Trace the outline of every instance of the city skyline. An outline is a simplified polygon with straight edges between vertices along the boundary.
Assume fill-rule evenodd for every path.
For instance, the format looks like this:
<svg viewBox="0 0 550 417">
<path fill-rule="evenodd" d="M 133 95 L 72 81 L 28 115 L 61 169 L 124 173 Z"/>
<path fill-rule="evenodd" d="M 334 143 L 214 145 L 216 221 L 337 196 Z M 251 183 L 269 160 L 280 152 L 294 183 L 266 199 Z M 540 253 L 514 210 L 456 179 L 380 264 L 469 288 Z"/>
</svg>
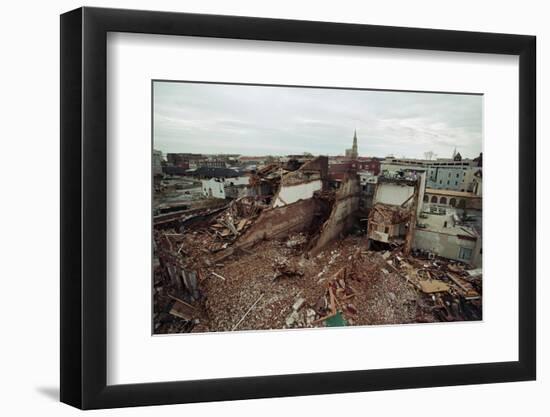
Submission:
<svg viewBox="0 0 550 417">
<path fill-rule="evenodd" d="M 167 153 L 236 154 L 249 156 L 282 155 L 310 153 L 316 155 L 343 155 L 352 142 L 354 131 L 357 130 L 359 156 L 423 158 L 425 152 L 434 151 L 434 158 L 451 158 L 455 148 L 465 158 L 476 158 L 482 151 L 482 95 L 306 88 L 172 82 L 156 81 L 154 85 L 154 148 Z"/>
</svg>

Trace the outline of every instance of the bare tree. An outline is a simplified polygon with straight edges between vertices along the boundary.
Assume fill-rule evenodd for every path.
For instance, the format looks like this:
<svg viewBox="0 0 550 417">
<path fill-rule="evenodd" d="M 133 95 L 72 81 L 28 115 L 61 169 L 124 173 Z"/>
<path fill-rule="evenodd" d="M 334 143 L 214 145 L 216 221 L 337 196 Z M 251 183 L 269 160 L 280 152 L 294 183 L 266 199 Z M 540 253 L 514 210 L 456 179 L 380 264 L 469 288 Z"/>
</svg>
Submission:
<svg viewBox="0 0 550 417">
<path fill-rule="evenodd" d="M 438 156 L 432 151 L 426 151 L 428 152 L 424 152 L 424 154 L 423 154 L 425 158 L 425 159 L 430 160 L 435 157 Z"/>
</svg>

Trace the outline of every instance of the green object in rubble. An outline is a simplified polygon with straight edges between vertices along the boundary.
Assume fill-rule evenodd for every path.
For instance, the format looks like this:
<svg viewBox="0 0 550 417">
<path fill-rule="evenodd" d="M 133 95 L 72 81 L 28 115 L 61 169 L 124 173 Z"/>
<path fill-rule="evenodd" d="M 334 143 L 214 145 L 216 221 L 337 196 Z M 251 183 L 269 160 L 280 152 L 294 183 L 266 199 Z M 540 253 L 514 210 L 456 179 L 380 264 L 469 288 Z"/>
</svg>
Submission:
<svg viewBox="0 0 550 417">
<path fill-rule="evenodd" d="M 348 324 L 342 315 L 340 311 L 337 314 L 325 320 L 327 327 L 336 327 L 347 326 Z"/>
</svg>

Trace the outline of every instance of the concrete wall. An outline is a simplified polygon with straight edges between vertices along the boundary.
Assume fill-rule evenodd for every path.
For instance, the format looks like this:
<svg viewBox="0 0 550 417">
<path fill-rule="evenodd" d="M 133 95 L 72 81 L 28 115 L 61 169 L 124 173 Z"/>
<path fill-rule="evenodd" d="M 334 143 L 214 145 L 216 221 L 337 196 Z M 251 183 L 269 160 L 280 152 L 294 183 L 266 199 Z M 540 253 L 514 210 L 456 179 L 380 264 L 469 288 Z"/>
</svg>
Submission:
<svg viewBox="0 0 550 417">
<path fill-rule="evenodd" d="M 202 192 L 204 196 L 222 199 L 226 198 L 223 181 L 215 178 L 205 179 L 201 180 L 202 186 Z"/>
<path fill-rule="evenodd" d="M 291 204 L 299 200 L 303 200 L 312 198 L 314 192 L 322 189 L 322 180 L 315 180 L 310 182 L 306 182 L 294 185 L 282 185 L 273 204 L 273 207 L 278 207 L 283 206 L 287 204 Z"/>
<path fill-rule="evenodd" d="M 241 177 L 230 178 L 226 178 L 225 180 L 225 184 L 230 185 L 248 185 L 249 183 L 250 178 L 247 176 L 239 176 Z"/>
<path fill-rule="evenodd" d="M 280 207 L 264 210 L 251 227 L 241 236 L 238 239 L 234 246 L 241 247 L 249 246 L 262 239 L 277 238 L 283 237 L 291 233 L 305 231 L 310 227 L 317 213 L 322 210 L 323 201 L 311 198 L 306 200 L 301 200 L 292 204 Z"/>
<path fill-rule="evenodd" d="M 360 185 L 358 179 L 354 178 L 345 182 L 338 191 L 330 216 L 323 225 L 318 239 L 310 251 L 314 255 L 321 251 L 328 244 L 338 238 L 343 234 L 347 233 L 353 226 L 356 220 L 355 215 L 359 208 L 360 192 Z"/>
<path fill-rule="evenodd" d="M 472 240 L 460 238 L 456 235 L 443 233 L 437 231 L 427 230 L 416 228 L 413 244 L 413 248 L 417 249 L 428 250 L 442 257 L 469 263 L 476 267 L 481 267 L 481 257 L 480 255 L 481 243 L 480 239 Z M 469 260 L 459 259 L 460 247 L 466 248 L 472 250 L 472 256 Z"/>
<path fill-rule="evenodd" d="M 388 183 L 378 183 L 374 198 L 374 203 L 380 203 L 399 206 L 405 202 L 409 197 L 413 195 L 414 191 L 414 187 L 409 185 L 402 184 Z"/>
</svg>

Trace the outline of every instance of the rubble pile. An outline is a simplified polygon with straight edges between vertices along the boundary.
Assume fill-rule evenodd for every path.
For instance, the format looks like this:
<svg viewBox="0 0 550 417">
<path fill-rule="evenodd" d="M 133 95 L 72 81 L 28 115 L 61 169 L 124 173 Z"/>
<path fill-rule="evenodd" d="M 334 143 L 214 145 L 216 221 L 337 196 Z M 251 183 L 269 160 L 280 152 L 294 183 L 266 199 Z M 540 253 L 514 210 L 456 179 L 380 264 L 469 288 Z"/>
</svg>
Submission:
<svg viewBox="0 0 550 417">
<path fill-rule="evenodd" d="M 243 197 L 233 201 L 227 206 L 181 223 L 179 227 L 154 229 L 154 332 L 160 333 L 257 330 L 357 325 L 404 324 L 409 323 L 472 320 L 482 320 L 481 305 L 482 283 L 481 270 L 472 270 L 459 262 L 446 260 L 425 252 L 416 251 L 406 256 L 402 245 L 387 244 L 388 251 L 369 250 L 369 237 L 360 231 L 327 243 L 314 257 L 310 250 L 312 241 L 326 217 L 319 213 L 319 219 L 307 231 L 298 233 L 289 232 L 270 239 L 259 239 L 245 246 L 237 241 L 255 222 L 262 212 L 269 208 L 269 202 L 261 197 Z M 372 212 L 372 220 L 385 224 L 398 224 L 410 216 L 410 210 L 377 205 Z M 334 198 L 334 192 L 323 196 L 329 200 Z"/>
<path fill-rule="evenodd" d="M 433 313 L 439 321 L 482 320 L 481 298 L 482 293 L 481 276 L 481 270 L 468 270 L 464 264 L 430 256 L 425 258 L 412 256 L 404 257 L 399 251 L 389 254 L 387 261 L 388 266 L 395 270 L 411 285 L 426 296 L 432 302 L 431 309 Z"/>
<path fill-rule="evenodd" d="M 253 197 L 243 197 L 231 202 L 228 208 L 215 218 L 210 225 L 209 230 L 210 234 L 217 238 L 209 246 L 210 251 L 215 252 L 227 248 L 229 243 L 232 242 L 250 226 L 254 220 L 268 205 L 260 199 Z"/>
<path fill-rule="evenodd" d="M 254 189 L 267 190 L 267 193 L 261 192 L 258 194 L 263 195 L 270 195 L 278 188 L 281 181 L 282 176 L 290 171 L 284 169 L 278 164 L 269 164 L 264 167 L 260 169 L 255 173 L 250 176 L 249 182 L 249 186 Z"/>
<path fill-rule="evenodd" d="M 354 325 L 411 323 L 416 321 L 420 295 L 395 273 L 382 269 L 386 262 L 378 252 L 364 251 L 366 240 L 362 237 L 348 237 L 334 244 L 314 258 L 308 258 L 287 245 L 293 238 L 277 241 L 263 241 L 250 251 L 227 259 L 215 269 L 215 274 L 224 277 L 224 281 L 213 276 L 203 281 L 206 297 L 205 308 L 209 318 L 209 331 L 231 331 L 238 322 L 238 330 L 313 327 L 326 327 L 334 320 L 339 325 Z M 247 315 L 248 309 L 252 304 L 253 308 Z M 430 321 L 438 321 L 434 316 Z"/>
<path fill-rule="evenodd" d="M 409 220 L 410 216 L 410 209 L 403 208 L 380 203 L 377 203 L 373 208 L 370 215 L 370 221 L 376 224 L 384 224 L 395 225 Z"/>
<path fill-rule="evenodd" d="M 154 259 L 153 278 L 154 303 L 153 307 L 154 331 L 160 333 L 190 332 L 206 318 L 203 310 L 199 304 L 204 295 L 199 288 L 200 275 L 198 271 L 189 269 L 186 256 L 191 255 L 192 248 L 186 244 L 189 236 L 177 233 L 173 230 L 161 230 L 154 233 L 154 251 L 156 255 Z"/>
</svg>

